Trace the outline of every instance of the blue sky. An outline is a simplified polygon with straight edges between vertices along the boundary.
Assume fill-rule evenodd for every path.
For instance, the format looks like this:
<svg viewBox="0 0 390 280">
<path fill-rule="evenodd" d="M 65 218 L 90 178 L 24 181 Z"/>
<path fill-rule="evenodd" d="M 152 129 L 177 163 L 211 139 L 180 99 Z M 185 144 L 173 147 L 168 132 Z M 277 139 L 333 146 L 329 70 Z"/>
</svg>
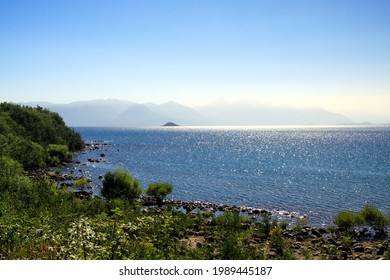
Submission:
<svg viewBox="0 0 390 280">
<path fill-rule="evenodd" d="M 320 107 L 346 115 L 356 121 L 390 122 L 390 1 L 368 0 L 308 1 L 250 0 L 234 1 L 223 0 L 169 1 L 113 1 L 62 0 L 56 1 L 32 0 L 28 1 L 0 0 L 0 101 L 26 102 L 31 101 L 48 101 L 58 103 L 101 98 L 114 98 L 140 102 L 162 103 L 173 100 L 186 105 L 197 105 L 209 103 L 221 98 L 233 101 L 242 99 L 253 100 L 272 105 L 302 107 Z"/>
</svg>

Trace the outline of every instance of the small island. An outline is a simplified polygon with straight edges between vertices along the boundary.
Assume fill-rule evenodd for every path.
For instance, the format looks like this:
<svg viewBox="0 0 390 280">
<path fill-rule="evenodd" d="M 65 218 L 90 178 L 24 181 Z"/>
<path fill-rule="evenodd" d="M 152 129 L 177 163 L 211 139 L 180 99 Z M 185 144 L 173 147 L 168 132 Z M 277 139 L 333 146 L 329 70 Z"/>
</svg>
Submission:
<svg viewBox="0 0 390 280">
<path fill-rule="evenodd" d="M 169 122 L 163 125 L 165 127 L 175 127 L 179 126 L 179 125 L 172 122 Z"/>
</svg>

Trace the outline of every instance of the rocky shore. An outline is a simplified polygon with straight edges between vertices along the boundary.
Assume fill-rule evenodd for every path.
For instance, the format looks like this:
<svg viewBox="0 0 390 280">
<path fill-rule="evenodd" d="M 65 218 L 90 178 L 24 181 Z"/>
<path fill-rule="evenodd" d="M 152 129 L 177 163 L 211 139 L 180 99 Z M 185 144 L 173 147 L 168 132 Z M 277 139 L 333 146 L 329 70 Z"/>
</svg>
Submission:
<svg viewBox="0 0 390 280">
<path fill-rule="evenodd" d="M 384 259 L 390 243 L 387 236 L 380 239 L 370 239 L 350 238 L 345 236 L 340 232 L 324 228 L 312 228 L 307 226 L 300 229 L 288 229 L 283 232 L 283 235 L 288 241 L 296 256 L 300 259 L 318 259 L 341 260 L 369 260 Z M 276 254 L 275 250 L 268 250 L 268 256 L 272 259 Z"/>
<path fill-rule="evenodd" d="M 184 212 L 189 215 L 197 215 L 198 212 L 203 213 L 208 213 L 212 216 L 222 215 L 225 211 L 235 211 L 248 218 L 249 222 L 242 225 L 245 228 L 256 228 L 255 224 L 261 221 L 262 217 L 268 215 L 280 221 L 287 221 L 289 225 L 282 231 L 283 238 L 288 242 L 288 246 L 292 251 L 295 258 L 300 259 L 357 260 L 376 260 L 389 258 L 390 243 L 388 231 L 378 239 L 370 229 L 364 228 L 356 230 L 351 236 L 347 236 L 333 226 L 325 227 L 311 227 L 307 225 L 297 226 L 296 221 L 306 218 L 306 216 L 296 212 L 291 212 L 233 205 L 211 203 L 200 201 L 185 201 L 169 199 L 165 200 L 163 206 L 156 207 L 156 202 L 147 197 L 144 197 L 139 200 L 144 206 L 144 211 L 151 211 L 149 209 L 153 209 L 152 211 L 162 211 L 162 209 L 173 209 Z M 71 188 L 75 187 L 74 182 L 84 177 L 84 172 L 81 167 L 78 171 L 79 175 L 75 175 L 73 170 L 68 174 L 64 174 L 50 170 L 43 171 L 40 175 L 44 175 L 57 182 L 60 187 Z M 215 241 L 208 231 L 193 229 L 189 229 L 190 233 L 190 239 L 182 241 L 188 243 L 188 246 L 202 247 L 203 246 L 210 246 Z M 270 244 L 269 239 L 265 239 L 253 237 L 249 242 L 255 246 L 264 248 L 265 257 L 269 259 L 277 259 L 279 254 L 278 249 L 273 248 Z M 90 199 L 94 196 L 92 188 L 82 188 L 80 189 L 75 189 L 75 193 L 79 198 Z M 86 142 L 86 149 L 90 151 L 96 151 L 110 144 L 104 141 Z M 88 163 L 103 163 L 106 161 L 106 155 L 101 152 L 99 158 L 87 158 Z M 87 163 L 77 162 L 72 163 L 81 166 Z M 63 166 L 69 166 L 69 163 L 64 163 Z M 88 177 L 88 182 L 93 181 Z M 102 176 L 97 179 L 101 180 Z"/>
<path fill-rule="evenodd" d="M 290 225 L 282 231 L 283 238 L 288 242 L 288 247 L 292 249 L 294 256 L 298 259 L 309 259 L 313 260 L 317 259 L 338 260 L 380 260 L 388 258 L 387 253 L 390 248 L 390 236 L 388 232 L 378 238 L 371 229 L 367 228 L 356 229 L 351 236 L 346 236 L 343 232 L 332 226 L 326 227 L 295 226 Z M 230 211 L 238 211 L 244 215 L 248 214 L 253 220 L 248 224 L 241 225 L 246 228 L 253 227 L 256 222 L 261 221 L 262 215 L 273 215 L 272 211 L 244 206 L 234 206 L 201 202 L 197 201 L 193 202 L 189 202 L 173 200 L 166 200 L 164 205 L 184 210 L 188 215 L 195 215 L 199 211 L 211 211 L 214 215 L 219 212 Z M 265 253 L 266 257 L 270 259 L 275 259 L 278 255 L 277 249 L 272 248 L 269 244 L 269 239 L 254 238 L 250 241 L 256 246 L 266 248 Z M 193 231 L 193 238 L 197 240 L 197 246 L 205 246 L 212 237 L 205 235 L 205 231 Z M 295 217 L 295 213 L 284 212 L 284 216 Z"/>
</svg>

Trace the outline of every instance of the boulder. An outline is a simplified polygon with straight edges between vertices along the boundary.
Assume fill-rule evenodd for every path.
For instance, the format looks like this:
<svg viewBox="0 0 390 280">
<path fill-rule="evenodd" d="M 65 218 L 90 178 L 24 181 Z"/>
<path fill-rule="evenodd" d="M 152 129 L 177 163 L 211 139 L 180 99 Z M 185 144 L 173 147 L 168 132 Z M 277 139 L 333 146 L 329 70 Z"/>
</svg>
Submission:
<svg viewBox="0 0 390 280">
<path fill-rule="evenodd" d="M 313 235 L 317 237 L 321 237 L 322 236 L 321 232 L 317 229 L 313 228 L 311 232 L 312 234 Z"/>
<path fill-rule="evenodd" d="M 354 252 L 364 252 L 365 250 L 362 244 L 360 243 L 356 243 L 358 244 L 355 244 L 354 248 Z"/>
</svg>

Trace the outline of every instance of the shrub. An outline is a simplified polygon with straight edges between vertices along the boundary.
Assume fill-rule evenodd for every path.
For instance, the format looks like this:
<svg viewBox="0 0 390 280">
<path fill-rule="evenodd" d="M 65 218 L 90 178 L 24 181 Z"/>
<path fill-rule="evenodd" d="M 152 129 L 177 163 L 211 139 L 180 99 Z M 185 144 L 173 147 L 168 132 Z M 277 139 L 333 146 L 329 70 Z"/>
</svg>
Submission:
<svg viewBox="0 0 390 280">
<path fill-rule="evenodd" d="M 340 229 L 347 230 L 347 231 L 360 224 L 363 222 L 361 216 L 355 213 L 350 212 L 346 211 L 342 211 L 344 212 L 340 212 L 336 217 L 335 222 L 336 224 Z"/>
<path fill-rule="evenodd" d="M 389 222 L 388 218 L 378 209 L 371 205 L 365 205 L 361 211 L 359 213 L 364 220 L 364 222 L 371 226 L 375 229 L 380 231 L 384 231 L 384 229 L 388 226 Z"/>
<path fill-rule="evenodd" d="M 167 183 L 158 182 L 149 185 L 146 191 L 146 194 L 153 197 L 159 201 L 159 203 L 162 203 L 163 199 L 169 194 L 172 192 L 173 188 L 173 187 L 171 184 Z"/>
<path fill-rule="evenodd" d="M 126 198 L 131 201 L 138 197 L 142 193 L 142 189 L 138 180 L 134 179 L 129 172 L 123 169 L 118 169 L 113 172 L 107 172 L 104 177 L 103 182 L 103 186 L 101 192 L 102 195 L 109 200 L 116 198 Z"/>
<path fill-rule="evenodd" d="M 297 219 L 295 225 L 294 230 L 299 232 L 300 231 L 304 228 L 303 227 L 307 226 L 309 223 L 309 219 L 307 217 L 304 217 Z"/>
<path fill-rule="evenodd" d="M 79 188 L 83 188 L 85 187 L 89 185 L 87 184 L 89 184 L 87 179 L 84 177 L 83 177 L 79 179 L 74 182 L 74 185 Z"/>
<path fill-rule="evenodd" d="M 11 158 L 7 157 L 0 157 L 0 175 L 2 178 L 5 177 L 10 177 L 16 175 L 22 175 L 23 169 L 21 164 L 17 161 Z"/>
<path fill-rule="evenodd" d="M 277 254 L 276 259 L 286 259 L 284 260 L 290 259 L 294 259 L 294 255 L 293 257 L 292 251 L 289 247 L 289 245 L 288 241 L 284 238 L 282 233 L 282 229 L 276 227 L 272 229 L 271 230 L 269 236 L 269 242 L 270 246 L 276 253 Z"/>
<path fill-rule="evenodd" d="M 20 137 L 13 138 L 9 147 L 10 149 L 10 153 L 11 157 L 17 160 L 22 164 L 24 168 L 28 170 L 32 170 L 41 168 L 45 167 L 46 153 L 45 149 L 40 145 L 36 143 L 29 140 L 24 139 Z"/>
<path fill-rule="evenodd" d="M 72 159 L 72 154 L 73 153 L 69 152 L 68 147 L 64 145 L 54 144 L 50 144 L 47 149 L 49 165 L 50 164 L 56 165 L 62 162 L 70 162 Z"/>
<path fill-rule="evenodd" d="M 272 227 L 271 218 L 271 213 L 266 212 L 261 214 L 261 221 L 258 225 L 260 235 L 264 238 L 268 238 L 269 236 L 270 231 Z"/>
<path fill-rule="evenodd" d="M 216 218 L 217 225 L 227 230 L 228 231 L 239 231 L 241 227 L 242 222 L 244 222 L 244 218 L 242 217 L 238 211 L 225 211 L 222 215 Z"/>
</svg>

